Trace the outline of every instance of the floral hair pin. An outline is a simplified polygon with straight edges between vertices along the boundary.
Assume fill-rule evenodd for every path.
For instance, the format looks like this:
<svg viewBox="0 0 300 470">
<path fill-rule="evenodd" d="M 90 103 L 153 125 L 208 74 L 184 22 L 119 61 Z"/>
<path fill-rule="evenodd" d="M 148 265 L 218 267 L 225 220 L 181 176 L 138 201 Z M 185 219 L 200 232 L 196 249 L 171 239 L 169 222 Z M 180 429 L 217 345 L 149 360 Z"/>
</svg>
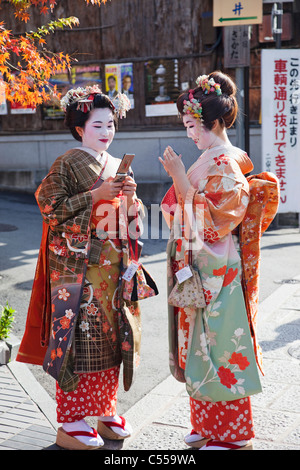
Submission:
<svg viewBox="0 0 300 470">
<path fill-rule="evenodd" d="M 131 109 L 131 105 L 130 101 L 127 96 L 123 93 L 118 93 L 112 102 L 115 108 L 115 112 L 120 119 L 125 118 L 126 118 L 126 113 Z"/>
<path fill-rule="evenodd" d="M 189 114 L 196 118 L 201 119 L 202 119 L 202 108 L 201 104 L 198 100 L 194 98 L 193 94 L 193 90 L 189 90 L 189 100 L 184 100 L 183 103 L 184 104 L 183 111 L 184 114 Z"/>
<path fill-rule="evenodd" d="M 91 111 L 93 108 L 93 102 L 96 94 L 103 94 L 101 90 L 97 85 L 92 86 L 88 86 L 84 88 L 80 87 L 68 91 L 65 96 L 61 99 L 60 104 L 64 112 L 66 112 L 68 106 L 76 102 L 78 102 L 77 109 L 85 113 Z M 121 119 L 126 116 L 126 112 L 131 108 L 130 102 L 128 98 L 125 94 L 119 93 L 112 101 L 107 95 L 107 97 L 111 103 L 114 113 Z"/>
<path fill-rule="evenodd" d="M 79 103 L 78 104 L 77 108 L 84 112 L 89 112 L 92 108 L 94 96 L 92 96 L 99 93 L 101 94 L 102 92 L 98 85 L 88 86 L 84 88 L 80 87 L 74 89 L 70 89 L 62 99 L 61 98 L 60 105 L 64 112 L 66 112 L 67 107 L 75 102 Z"/>
<path fill-rule="evenodd" d="M 201 87 L 205 94 L 208 94 L 212 92 L 216 92 L 217 96 L 222 95 L 220 84 L 215 82 L 216 81 L 212 78 L 208 79 L 208 75 L 201 75 L 203 76 L 199 76 L 196 80 L 196 84 L 200 87 Z"/>
</svg>

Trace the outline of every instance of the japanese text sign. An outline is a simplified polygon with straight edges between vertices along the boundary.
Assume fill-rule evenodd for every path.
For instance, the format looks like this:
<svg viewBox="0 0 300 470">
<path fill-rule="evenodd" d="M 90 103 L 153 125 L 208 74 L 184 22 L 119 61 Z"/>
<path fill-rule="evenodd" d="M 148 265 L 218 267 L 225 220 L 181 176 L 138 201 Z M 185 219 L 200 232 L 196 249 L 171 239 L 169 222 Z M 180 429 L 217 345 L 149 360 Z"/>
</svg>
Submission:
<svg viewBox="0 0 300 470">
<path fill-rule="evenodd" d="M 241 25 L 258 24 L 262 23 L 262 0 L 243 0 L 239 1 L 227 0 L 213 0 L 213 26 L 217 27 L 220 26 Z"/>
<path fill-rule="evenodd" d="M 263 171 L 269 171 L 275 174 L 279 180 L 280 190 L 280 199 L 279 212 L 300 212 L 300 185 L 299 181 L 300 169 L 300 49 L 276 50 L 262 50 L 262 90 L 261 94 L 262 106 L 262 163 Z"/>
</svg>

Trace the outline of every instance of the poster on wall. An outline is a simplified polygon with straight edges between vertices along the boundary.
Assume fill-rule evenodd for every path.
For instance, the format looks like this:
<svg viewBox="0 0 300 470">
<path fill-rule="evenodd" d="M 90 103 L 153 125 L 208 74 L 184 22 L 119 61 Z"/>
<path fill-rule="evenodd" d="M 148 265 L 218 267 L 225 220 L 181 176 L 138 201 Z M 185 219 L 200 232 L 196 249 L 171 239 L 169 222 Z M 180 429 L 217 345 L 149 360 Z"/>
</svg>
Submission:
<svg viewBox="0 0 300 470">
<path fill-rule="evenodd" d="M 294 212 L 300 212 L 300 187 L 299 183 L 300 165 L 300 49 L 291 49 L 269 50 L 263 49 L 262 54 L 262 163 L 263 171 L 271 171 L 277 175 L 280 186 L 280 202 L 279 213 Z"/>
<path fill-rule="evenodd" d="M 5 90 L 5 82 L 4 82 L 2 73 L 0 71 L 0 115 L 6 115 L 7 113 L 7 104 Z"/>
<path fill-rule="evenodd" d="M 101 89 L 102 87 L 102 83 L 100 73 L 101 69 L 99 63 L 94 65 L 77 65 L 72 67 L 71 71 L 66 70 L 60 73 L 55 74 L 51 79 L 50 82 L 52 86 L 56 86 L 59 93 L 63 96 L 72 88 L 91 86 L 98 84 Z M 61 110 L 59 100 L 54 99 L 43 106 L 43 115 L 45 119 L 64 119 L 64 112 Z"/>
<path fill-rule="evenodd" d="M 180 92 L 179 88 L 178 67 L 178 59 L 168 59 L 166 60 L 152 60 L 145 63 L 145 89 L 146 117 L 159 116 L 170 116 L 177 115 L 178 113 L 176 105 L 176 101 Z"/>
<path fill-rule="evenodd" d="M 105 67 L 105 93 L 112 99 L 120 92 L 124 93 L 130 101 L 132 110 L 134 107 L 134 94 L 133 71 L 133 63 L 125 63 L 123 64 L 107 64 Z"/>
<path fill-rule="evenodd" d="M 10 113 L 13 114 L 32 114 L 36 113 L 36 107 L 28 105 L 26 106 L 21 104 L 17 102 L 10 102 Z"/>
</svg>

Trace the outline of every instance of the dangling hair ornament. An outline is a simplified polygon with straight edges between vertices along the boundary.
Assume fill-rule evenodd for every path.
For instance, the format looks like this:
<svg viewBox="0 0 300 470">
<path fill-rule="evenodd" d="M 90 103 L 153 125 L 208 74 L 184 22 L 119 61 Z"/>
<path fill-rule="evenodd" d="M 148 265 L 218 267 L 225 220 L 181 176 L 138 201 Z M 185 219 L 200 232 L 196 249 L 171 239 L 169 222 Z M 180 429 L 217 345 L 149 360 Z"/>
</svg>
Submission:
<svg viewBox="0 0 300 470">
<path fill-rule="evenodd" d="M 216 81 L 212 78 L 208 79 L 208 75 L 201 75 L 203 76 L 199 76 L 196 80 L 196 84 L 200 87 L 201 87 L 205 94 L 208 94 L 212 92 L 216 92 L 217 96 L 222 95 L 220 84 L 215 82 Z"/>
<path fill-rule="evenodd" d="M 201 121 L 202 117 L 202 107 L 200 102 L 195 98 L 194 97 L 193 92 L 194 94 L 194 90 L 189 90 L 189 100 L 184 100 L 183 103 L 184 105 L 183 110 L 183 114 L 189 114 L 196 118 L 200 119 Z"/>
<path fill-rule="evenodd" d="M 125 118 L 126 118 L 126 113 L 131 109 L 131 105 L 130 101 L 127 96 L 123 93 L 118 93 L 114 99 L 113 98 L 112 102 L 115 108 L 115 112 L 120 119 Z"/>
<path fill-rule="evenodd" d="M 64 112 L 66 112 L 68 106 L 76 102 L 78 103 L 76 109 L 81 111 L 85 113 L 91 111 L 94 106 L 94 99 L 96 94 L 103 94 L 101 90 L 97 85 L 92 86 L 88 86 L 84 88 L 78 87 L 78 88 L 69 90 L 63 98 L 61 99 L 60 104 Z M 111 103 L 114 113 L 121 119 L 126 116 L 126 112 L 130 109 L 131 105 L 129 100 L 125 94 L 119 93 L 113 101 L 107 96 L 105 95 Z"/>
</svg>

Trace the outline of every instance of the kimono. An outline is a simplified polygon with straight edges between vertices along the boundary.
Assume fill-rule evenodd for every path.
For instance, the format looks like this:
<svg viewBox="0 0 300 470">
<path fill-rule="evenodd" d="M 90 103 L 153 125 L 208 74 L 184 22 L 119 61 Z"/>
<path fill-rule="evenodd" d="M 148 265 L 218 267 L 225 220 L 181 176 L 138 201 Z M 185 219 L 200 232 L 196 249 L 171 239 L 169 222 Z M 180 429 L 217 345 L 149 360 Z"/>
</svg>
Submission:
<svg viewBox="0 0 300 470">
<path fill-rule="evenodd" d="M 271 209 L 259 211 L 260 230 L 253 231 L 258 218 L 254 209 L 252 216 L 252 238 L 255 247 L 250 257 L 249 242 L 249 224 L 245 223 L 249 206 L 256 207 L 258 199 L 254 205 L 249 180 L 244 176 L 254 168 L 246 154 L 236 147 L 223 145 L 205 151 L 186 173 L 191 184 L 184 201 L 179 194 L 178 201 L 173 185 L 162 200 L 162 211 L 171 229 L 167 250 L 168 296 L 174 287 L 176 273 L 188 264 L 188 253 L 192 252 L 192 267 L 199 273 L 206 305 L 200 308 L 168 306 L 169 316 L 169 356 L 171 374 L 178 380 L 185 382 L 191 405 L 191 419 L 194 429 L 201 435 L 216 439 L 233 441 L 253 437 L 253 430 L 249 396 L 261 392 L 258 368 L 260 355 L 257 351 L 259 347 L 255 339 L 255 322 L 257 310 L 259 251 L 259 237 L 275 216 L 278 204 L 278 181 L 269 174 L 262 174 L 258 181 L 266 182 L 268 190 L 262 198 L 266 208 L 268 200 L 273 204 Z M 229 435 L 229 423 L 235 422 L 241 410 L 249 415 L 248 426 L 242 437 Z M 224 429 L 221 425 L 220 414 L 224 416 Z M 247 281 L 253 284 L 247 291 Z M 255 270 L 255 279 L 251 281 Z"/>
<path fill-rule="evenodd" d="M 52 376 L 64 392 L 73 392 L 77 387 L 82 373 L 98 374 L 102 371 L 117 370 L 122 362 L 124 367 L 123 381 L 125 391 L 130 389 L 139 359 L 141 324 L 139 302 L 123 298 L 124 284 L 122 276 L 131 260 L 131 241 L 128 229 L 128 217 L 125 197 L 120 196 L 111 201 L 93 202 L 91 191 L 110 176 L 115 176 L 120 161 L 104 152 L 100 159 L 91 149 L 82 148 L 70 150 L 56 160 L 36 192 L 36 198 L 43 217 L 43 233 L 24 335 L 17 356 L 17 361 L 43 365 L 44 370 Z M 142 207 L 142 202 L 136 199 L 132 218 L 138 222 Z"/>
</svg>

